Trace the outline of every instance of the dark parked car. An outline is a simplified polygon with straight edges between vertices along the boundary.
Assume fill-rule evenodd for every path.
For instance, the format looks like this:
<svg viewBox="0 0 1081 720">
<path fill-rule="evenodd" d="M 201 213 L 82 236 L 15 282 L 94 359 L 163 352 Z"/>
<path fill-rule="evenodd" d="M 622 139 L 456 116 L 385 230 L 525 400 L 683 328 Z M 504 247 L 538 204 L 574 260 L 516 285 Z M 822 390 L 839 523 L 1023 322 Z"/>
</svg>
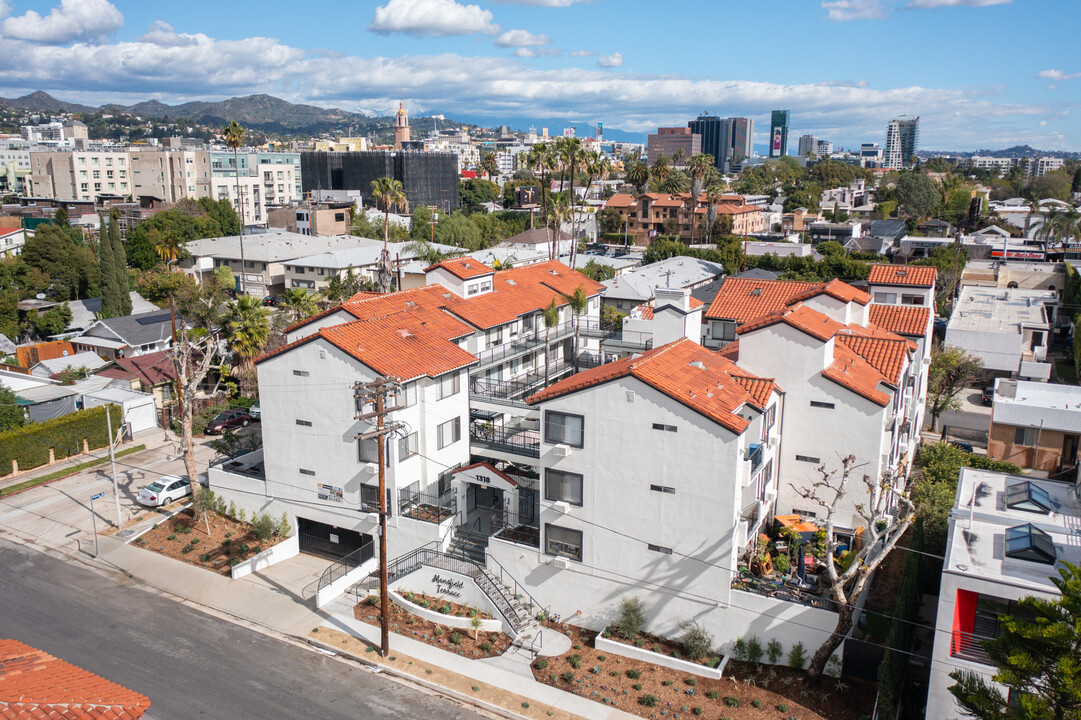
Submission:
<svg viewBox="0 0 1081 720">
<path fill-rule="evenodd" d="M 233 429 L 247 426 L 252 420 L 251 416 L 247 410 L 241 409 L 231 409 L 220 413 L 208 423 L 205 432 L 207 434 L 218 434 L 227 429 Z"/>
<path fill-rule="evenodd" d="M 267 295 L 263 300 L 263 305 L 266 306 L 275 307 L 279 306 L 281 302 L 281 297 L 273 295 Z"/>
<path fill-rule="evenodd" d="M 993 405 L 995 390 L 994 386 L 990 386 L 984 388 L 982 395 L 982 401 L 983 405 L 988 406 Z"/>
<path fill-rule="evenodd" d="M 950 444 L 954 447 L 959 449 L 966 453 L 973 454 L 973 448 L 971 444 L 967 442 L 963 441 L 952 441 Z"/>
</svg>

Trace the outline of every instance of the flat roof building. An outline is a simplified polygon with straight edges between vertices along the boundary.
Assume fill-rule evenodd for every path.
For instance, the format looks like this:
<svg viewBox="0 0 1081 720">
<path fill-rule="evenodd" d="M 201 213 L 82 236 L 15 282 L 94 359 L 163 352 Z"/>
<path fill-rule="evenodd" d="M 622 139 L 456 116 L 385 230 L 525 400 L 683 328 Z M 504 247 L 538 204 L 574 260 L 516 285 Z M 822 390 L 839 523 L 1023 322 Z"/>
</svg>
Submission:
<svg viewBox="0 0 1081 720">
<path fill-rule="evenodd" d="M 965 286 L 961 291 L 947 326 L 945 342 L 948 346 L 958 347 L 980 358 L 986 370 L 1015 374 L 1020 371 L 1022 362 L 1044 363 L 1058 299 L 1057 292 L 1048 290 L 1003 289 Z"/>
</svg>

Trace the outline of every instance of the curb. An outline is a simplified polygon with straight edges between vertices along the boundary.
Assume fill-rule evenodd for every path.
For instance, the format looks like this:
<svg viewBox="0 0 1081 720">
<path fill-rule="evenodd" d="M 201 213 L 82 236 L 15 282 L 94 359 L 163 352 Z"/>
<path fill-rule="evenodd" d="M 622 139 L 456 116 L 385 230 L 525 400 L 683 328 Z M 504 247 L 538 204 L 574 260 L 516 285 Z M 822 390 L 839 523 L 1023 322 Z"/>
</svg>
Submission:
<svg viewBox="0 0 1081 720">
<path fill-rule="evenodd" d="M 384 674 L 391 675 L 400 680 L 422 686 L 440 695 L 452 698 L 464 704 L 473 706 L 512 720 L 533 720 L 507 709 L 425 680 L 395 668 L 376 663 L 327 643 L 324 643 L 313 638 L 294 636 L 295 640 L 301 641 L 328 652 L 350 659 L 367 667 L 374 668 Z M 410 657 L 399 653 L 399 657 Z M 489 683 L 493 687 L 499 687 Z"/>
<path fill-rule="evenodd" d="M 5 494 L 0 497 L 5 498 L 13 497 L 37 488 L 45 487 L 83 472 L 94 469 L 95 468 L 83 468 L 85 469 L 73 470 L 69 473 L 38 484 Z M 126 458 L 133 457 L 149 451 L 159 449 L 156 447 L 145 447 L 141 450 L 139 450 L 120 456 Z M 109 461 L 109 457 L 100 458 L 94 457 L 93 459 L 103 461 L 93 467 L 97 467 L 104 464 Z M 16 483 L 11 483 L 14 485 L 35 479 L 31 477 Z"/>
</svg>

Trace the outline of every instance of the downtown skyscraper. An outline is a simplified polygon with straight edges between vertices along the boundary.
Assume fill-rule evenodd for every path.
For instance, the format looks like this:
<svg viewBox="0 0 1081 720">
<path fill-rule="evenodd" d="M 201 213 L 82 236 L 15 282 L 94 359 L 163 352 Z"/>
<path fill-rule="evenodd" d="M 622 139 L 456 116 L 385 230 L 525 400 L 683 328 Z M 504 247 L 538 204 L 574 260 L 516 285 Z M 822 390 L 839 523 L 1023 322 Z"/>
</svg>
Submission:
<svg viewBox="0 0 1081 720">
<path fill-rule="evenodd" d="M 911 163 L 911 159 L 915 156 L 918 148 L 919 124 L 919 117 L 902 116 L 889 122 L 887 129 L 883 162 L 883 166 L 890 169 L 901 169 Z"/>
</svg>

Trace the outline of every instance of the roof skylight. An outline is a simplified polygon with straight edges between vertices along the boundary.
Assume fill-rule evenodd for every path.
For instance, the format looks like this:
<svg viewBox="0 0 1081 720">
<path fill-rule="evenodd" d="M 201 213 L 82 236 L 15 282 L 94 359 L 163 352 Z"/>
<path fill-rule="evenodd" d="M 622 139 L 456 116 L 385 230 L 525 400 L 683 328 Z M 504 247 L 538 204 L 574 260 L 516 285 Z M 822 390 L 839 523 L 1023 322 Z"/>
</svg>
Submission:
<svg viewBox="0 0 1081 720">
<path fill-rule="evenodd" d="M 1007 528 L 1005 534 L 1005 553 L 1006 557 L 1018 559 L 1045 564 L 1054 565 L 1056 558 L 1056 553 L 1052 539 L 1049 534 L 1029 523 L 1024 525 Z"/>
<path fill-rule="evenodd" d="M 1046 490 L 1029 481 L 1020 481 L 1006 487 L 1006 508 L 1049 515 L 1053 505 Z"/>
</svg>

